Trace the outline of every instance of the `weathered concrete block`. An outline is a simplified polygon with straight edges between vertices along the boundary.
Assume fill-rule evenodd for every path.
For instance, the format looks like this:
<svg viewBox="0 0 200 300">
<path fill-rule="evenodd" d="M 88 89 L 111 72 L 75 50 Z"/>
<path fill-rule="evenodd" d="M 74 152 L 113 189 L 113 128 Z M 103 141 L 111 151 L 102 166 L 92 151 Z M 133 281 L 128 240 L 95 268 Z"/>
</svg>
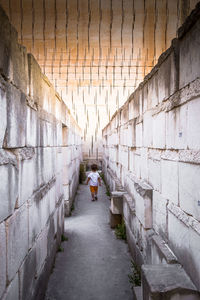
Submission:
<svg viewBox="0 0 200 300">
<path fill-rule="evenodd" d="M 169 51 L 171 52 L 162 63 L 158 71 L 158 95 L 159 103 L 166 99 L 176 91 L 177 72 L 175 63 L 175 59 L 173 51 L 171 49 L 167 51 Z"/>
<path fill-rule="evenodd" d="M 128 148 L 124 146 L 119 146 L 119 153 L 118 155 L 119 159 L 119 163 L 121 163 L 127 170 L 128 168 Z"/>
<path fill-rule="evenodd" d="M 1 69 L 3 74 L 8 78 L 9 78 L 10 65 L 11 55 L 11 32 L 12 28 L 9 22 L 8 18 L 2 8 L 0 8 L 0 38 L 1 42 L 0 53 L 0 69 Z M 15 37 L 15 42 L 17 42 L 17 34 Z"/>
<path fill-rule="evenodd" d="M 62 147 L 62 151 L 63 161 L 64 165 L 69 165 L 71 163 L 72 159 L 72 154 L 71 147 Z"/>
<path fill-rule="evenodd" d="M 56 194 L 55 183 L 48 192 L 48 196 L 47 196 L 49 200 L 49 204 L 50 214 L 52 214 L 55 209 L 56 205 Z"/>
<path fill-rule="evenodd" d="M 199 222 L 200 220 L 200 192 L 199 188 L 200 176 L 200 167 L 199 165 L 183 163 L 179 163 L 179 195 L 180 207 L 187 213 L 194 216 Z"/>
<path fill-rule="evenodd" d="M 166 114 L 166 147 L 169 149 L 185 149 L 187 146 L 188 135 L 187 128 L 187 116 L 188 112 L 187 103 L 186 105 L 182 105 L 182 106 L 172 110 L 167 113 Z"/>
<path fill-rule="evenodd" d="M 11 85 L 9 85 L 7 93 L 7 128 L 6 135 L 4 141 L 4 148 L 12 148 L 23 147 L 25 146 L 26 128 L 27 109 L 26 102 L 26 98 L 25 94 L 21 93 L 18 89 Z"/>
<path fill-rule="evenodd" d="M 17 167 L 16 164 L 16 159 L 14 155 L 3 150 L 1 150 L 0 153 L 0 179 L 1 183 L 0 188 L 1 200 L 0 221 L 4 220 L 5 219 L 14 212 L 14 209 L 19 196 L 18 185 L 18 180 L 19 180 Z M 2 163 L 6 163 L 4 164 L 2 166 Z"/>
<path fill-rule="evenodd" d="M 17 210 L 15 212 L 10 218 L 6 220 L 7 232 L 7 259 L 8 263 L 7 268 L 8 276 L 8 280 L 12 280 L 13 279 L 21 264 L 28 252 L 28 208 L 26 204 Z"/>
<path fill-rule="evenodd" d="M 141 155 L 137 154 L 135 154 L 135 164 L 134 169 L 135 167 L 135 173 L 137 177 L 137 178 L 141 178 Z"/>
<path fill-rule="evenodd" d="M 126 224 L 128 224 L 128 225 L 134 234 L 135 224 L 133 225 L 135 217 L 135 206 L 133 198 L 129 195 L 128 194 L 124 194 L 123 197 L 123 217 L 125 220 Z"/>
<path fill-rule="evenodd" d="M 162 189 L 162 193 L 163 197 L 173 202 L 173 203 L 178 204 L 178 163 L 175 161 L 162 160 L 161 163 L 161 175 Z"/>
<path fill-rule="evenodd" d="M 0 271 L 1 269 L 0 276 L 0 298 L 1 298 L 5 290 L 6 286 L 6 234 L 5 225 L 6 224 L 2 223 L 0 225 L 0 254 L 1 252 L 0 259 Z"/>
<path fill-rule="evenodd" d="M 165 121 L 165 112 L 162 112 L 158 114 L 153 116 L 153 146 L 154 148 L 158 148 L 162 149 L 165 148 L 166 142 L 165 130 L 166 126 Z"/>
<path fill-rule="evenodd" d="M 180 41 L 180 68 L 179 72 L 180 76 L 179 81 L 180 88 L 184 87 L 185 86 L 200 76 L 200 59 L 199 46 L 198 46 L 200 42 L 199 31 L 200 21 L 198 20 L 188 33 L 184 35 L 184 36 Z"/>
<path fill-rule="evenodd" d="M 151 263 L 154 264 L 173 264 L 178 263 L 178 262 L 177 258 L 169 247 L 167 243 L 158 235 L 153 235 L 151 241 Z"/>
<path fill-rule="evenodd" d="M 150 111 L 146 111 L 143 116 L 143 143 L 144 147 L 152 147 L 153 143 L 153 123 L 152 112 Z"/>
<path fill-rule="evenodd" d="M 148 149 L 146 148 L 141 148 L 141 162 L 140 160 L 141 166 L 141 178 L 144 180 L 148 181 Z"/>
<path fill-rule="evenodd" d="M 151 108 L 156 106 L 157 105 L 159 100 L 158 99 L 158 73 L 155 73 L 153 77 L 149 79 L 148 84 L 148 109 L 152 109 Z"/>
<path fill-rule="evenodd" d="M 58 196 L 56 193 L 56 183 L 55 179 L 51 179 L 53 180 L 43 186 L 35 193 L 33 198 L 29 201 L 29 248 L 31 248 L 37 237 L 46 225 L 51 211 L 52 211 L 55 206 L 57 199 L 58 201 Z"/>
<path fill-rule="evenodd" d="M 196 285 L 199 290 L 200 288 L 200 274 L 199 265 L 200 255 L 199 251 L 200 243 L 200 232 L 195 228 L 191 227 L 191 218 L 180 209 L 175 207 L 171 206 L 168 213 L 168 233 L 169 245 L 176 255 L 186 271 Z"/>
<path fill-rule="evenodd" d="M 178 264 L 171 265 L 163 264 L 158 265 L 143 265 L 142 268 L 143 297 L 144 300 L 152 300 L 156 298 L 159 299 L 165 298 L 167 299 L 174 300 L 179 299 L 184 300 L 188 299 L 195 300 L 199 299 L 199 294 L 196 288 L 182 267 Z"/>
<path fill-rule="evenodd" d="M 153 187 L 153 189 L 157 191 L 161 191 L 161 162 L 159 160 L 149 159 L 148 162 L 148 180 L 149 184 Z"/>
<path fill-rule="evenodd" d="M 15 277 L 9 285 L 3 298 L 1 299 L 4 300 L 19 300 L 19 277 L 18 272 Z"/>
<path fill-rule="evenodd" d="M 12 28 L 11 33 L 11 49 L 10 72 L 9 76 L 14 85 L 18 87 L 23 93 L 27 94 L 28 92 L 28 68 L 27 53 L 26 48 L 21 45 L 17 43 L 16 38 L 17 35 L 14 28 Z"/>
<path fill-rule="evenodd" d="M 188 134 L 187 138 L 188 148 L 191 149 L 199 149 L 200 147 L 200 129 L 199 131 L 200 125 L 200 120 L 199 116 L 200 106 L 200 98 L 198 98 L 194 100 L 189 102 L 188 105 L 188 112 L 187 110 L 188 118 L 188 125 L 187 123 L 188 129 Z"/>
<path fill-rule="evenodd" d="M 136 121 L 134 121 L 137 119 L 134 119 L 134 120 L 129 122 L 128 126 L 127 141 L 127 146 L 132 147 L 134 147 L 136 143 L 136 131 L 135 133 L 136 129 L 135 127 L 136 125 Z"/>
<path fill-rule="evenodd" d="M 7 105 L 6 88 L 6 84 L 5 86 L 2 79 L 0 79 L 0 118 L 1 122 L 0 131 L 0 148 L 2 148 L 6 131 L 7 125 Z"/>
<path fill-rule="evenodd" d="M 41 148 L 40 151 L 40 159 L 42 160 L 43 164 L 41 167 L 42 176 L 42 180 L 45 184 L 46 183 L 57 173 L 59 169 L 57 168 L 61 168 L 61 164 L 59 159 L 58 161 L 58 157 L 60 160 L 61 154 L 62 154 L 58 148 L 47 147 L 45 148 Z"/>
<path fill-rule="evenodd" d="M 124 192 L 113 191 L 111 194 L 111 204 L 110 209 L 113 214 L 122 214 L 123 210 L 123 196 Z"/>
<path fill-rule="evenodd" d="M 41 108 L 42 106 L 43 96 L 42 81 L 42 77 L 41 70 L 38 63 L 36 61 L 32 54 L 28 54 L 28 63 L 29 81 L 29 94 L 32 99 L 33 97 L 34 102 L 40 104 Z"/>
<path fill-rule="evenodd" d="M 45 262 L 45 260 L 47 257 L 47 244 L 48 228 L 50 227 L 46 226 L 42 231 L 38 238 L 35 242 L 34 248 L 35 246 L 36 250 L 36 276 L 40 276 L 39 275 L 41 272 Z"/>
<path fill-rule="evenodd" d="M 126 183 L 126 189 L 128 188 L 129 192 L 133 198 L 134 199 L 135 209 L 135 213 L 137 217 L 143 225 L 145 229 L 151 228 L 152 226 L 152 188 L 142 180 L 139 180 L 134 176 L 130 174 L 127 176 Z"/>
<path fill-rule="evenodd" d="M 111 210 L 110 211 L 110 226 L 111 228 L 115 228 L 117 225 L 121 224 L 122 220 L 122 215 L 120 214 L 113 214 Z"/>
<path fill-rule="evenodd" d="M 143 124 L 141 123 L 137 124 L 136 125 L 136 147 L 142 147 L 143 143 Z"/>
<path fill-rule="evenodd" d="M 39 132 L 40 142 L 40 146 L 46 147 L 53 146 L 57 146 L 57 126 L 55 122 L 53 122 L 46 120 L 40 119 L 39 122 Z"/>
<path fill-rule="evenodd" d="M 36 259 L 36 248 L 33 248 L 28 254 L 26 258 L 21 266 L 19 270 L 20 288 L 20 299 L 25 300 L 29 299 L 33 299 L 33 297 L 36 285 L 36 264 L 37 266 Z"/>
<path fill-rule="evenodd" d="M 163 198 L 161 194 L 155 191 L 153 191 L 153 227 L 155 231 L 163 237 L 166 237 L 167 235 L 167 200 Z"/>
<path fill-rule="evenodd" d="M 24 152 L 25 155 L 20 162 L 20 189 L 19 193 L 18 206 L 20 206 L 30 198 L 33 193 L 37 188 L 37 181 L 36 177 L 37 175 L 36 170 L 36 166 L 35 153 L 33 148 L 30 148 L 30 152 L 29 149 L 26 153 Z"/>
<path fill-rule="evenodd" d="M 39 137 L 40 131 L 39 133 L 38 118 L 37 111 L 36 111 L 29 107 L 27 107 L 27 116 L 26 133 L 26 146 L 29 147 L 34 147 L 39 146 Z"/>
<path fill-rule="evenodd" d="M 9 22 L 8 18 L 5 14 L 1 7 L 0 10 L 0 37 L 1 41 L 0 54 L 0 68 L 3 75 L 14 83 L 14 85 L 21 89 L 25 94 L 27 91 L 27 79 L 28 75 L 27 68 L 27 60 L 26 49 L 22 46 L 18 44 L 18 38 L 17 33 L 15 29 Z"/>
<path fill-rule="evenodd" d="M 69 200 L 69 184 L 64 184 L 63 186 L 64 196 L 64 200 Z"/>
</svg>

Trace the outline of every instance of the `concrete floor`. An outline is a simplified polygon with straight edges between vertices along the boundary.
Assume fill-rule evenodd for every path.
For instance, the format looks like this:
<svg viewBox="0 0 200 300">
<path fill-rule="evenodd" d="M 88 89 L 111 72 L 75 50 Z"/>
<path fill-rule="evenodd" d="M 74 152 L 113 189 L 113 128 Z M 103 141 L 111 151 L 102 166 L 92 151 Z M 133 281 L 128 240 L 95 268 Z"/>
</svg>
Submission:
<svg viewBox="0 0 200 300">
<path fill-rule="evenodd" d="M 65 251 L 57 254 L 54 270 L 50 278 L 45 300 L 126 300 L 133 299 L 133 295 L 130 286 L 129 280 L 127 275 L 130 273 L 131 259 L 128 250 L 127 244 L 123 241 L 116 239 L 114 231 L 110 229 L 109 222 L 109 210 L 110 202 L 106 194 L 105 185 L 99 188 L 99 196 L 98 201 L 92 202 L 91 199 L 88 186 L 84 185 L 79 185 L 75 202 L 75 209 L 71 217 L 67 218 L 65 222 L 65 234 L 69 240 L 61 244 Z"/>
</svg>

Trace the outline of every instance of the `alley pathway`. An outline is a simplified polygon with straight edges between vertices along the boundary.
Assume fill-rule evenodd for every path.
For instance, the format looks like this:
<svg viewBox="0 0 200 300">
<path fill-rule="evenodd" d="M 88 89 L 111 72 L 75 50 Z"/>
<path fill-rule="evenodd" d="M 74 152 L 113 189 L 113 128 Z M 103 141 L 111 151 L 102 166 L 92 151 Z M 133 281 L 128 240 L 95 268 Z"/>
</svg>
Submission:
<svg viewBox="0 0 200 300">
<path fill-rule="evenodd" d="M 75 202 L 75 208 L 71 217 L 66 219 L 65 224 L 65 234 L 68 238 L 68 241 L 62 243 L 62 247 L 64 248 L 64 252 L 58 252 L 56 260 L 55 267 L 50 279 L 46 295 L 46 300 L 126 300 L 133 299 L 133 297 L 128 278 L 130 271 L 131 259 L 128 250 L 127 244 L 123 241 L 116 239 L 114 231 L 110 229 L 109 222 L 109 210 L 110 202 L 106 194 L 105 186 L 100 187 L 98 201 L 92 202 L 91 199 L 88 186 L 84 185 L 79 185 Z"/>
</svg>

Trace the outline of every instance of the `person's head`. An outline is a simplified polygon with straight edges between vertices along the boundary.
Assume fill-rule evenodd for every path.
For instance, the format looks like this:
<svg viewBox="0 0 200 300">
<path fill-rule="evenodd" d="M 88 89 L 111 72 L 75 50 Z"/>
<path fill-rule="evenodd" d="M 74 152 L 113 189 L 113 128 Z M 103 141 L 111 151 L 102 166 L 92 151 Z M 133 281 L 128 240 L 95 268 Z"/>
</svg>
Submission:
<svg viewBox="0 0 200 300">
<path fill-rule="evenodd" d="M 98 171 L 97 170 L 97 165 L 96 164 L 92 164 L 91 166 L 91 170 L 94 172 Z"/>
</svg>

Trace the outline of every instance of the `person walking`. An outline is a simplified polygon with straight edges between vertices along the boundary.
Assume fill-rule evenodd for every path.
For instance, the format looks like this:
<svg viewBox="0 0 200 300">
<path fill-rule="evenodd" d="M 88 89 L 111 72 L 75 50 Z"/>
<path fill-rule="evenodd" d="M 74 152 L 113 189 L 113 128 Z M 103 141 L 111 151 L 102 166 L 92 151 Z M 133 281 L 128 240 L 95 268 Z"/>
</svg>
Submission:
<svg viewBox="0 0 200 300">
<path fill-rule="evenodd" d="M 92 198 L 91 200 L 93 201 L 98 200 L 97 196 L 98 192 L 98 185 L 101 186 L 101 181 L 99 173 L 97 171 L 97 165 L 95 164 L 94 163 L 91 167 L 91 171 L 88 176 L 86 184 L 88 185 L 88 182 L 90 186 L 90 190 Z"/>
</svg>

